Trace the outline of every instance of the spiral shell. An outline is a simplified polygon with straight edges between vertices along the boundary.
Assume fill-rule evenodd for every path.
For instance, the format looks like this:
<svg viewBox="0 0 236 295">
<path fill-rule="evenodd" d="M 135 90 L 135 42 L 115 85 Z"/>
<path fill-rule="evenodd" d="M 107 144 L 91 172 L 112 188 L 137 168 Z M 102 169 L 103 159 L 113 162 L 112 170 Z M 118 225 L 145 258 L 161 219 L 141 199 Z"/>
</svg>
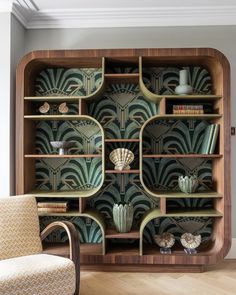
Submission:
<svg viewBox="0 0 236 295">
<path fill-rule="evenodd" d="M 68 113 L 69 109 L 67 106 L 66 102 L 60 104 L 58 109 L 61 114 L 63 114 Z"/>
<path fill-rule="evenodd" d="M 134 156 L 133 152 L 127 149 L 123 148 L 117 148 L 110 153 L 109 157 L 111 161 L 115 166 L 114 170 L 121 170 L 119 171 L 125 170 L 129 170 L 130 168 L 129 164 L 134 160 Z"/>
<path fill-rule="evenodd" d="M 171 248 L 175 243 L 175 239 L 173 234 L 166 232 L 163 233 L 159 235 L 155 235 L 154 238 L 155 241 L 158 246 L 162 248 Z"/>
<path fill-rule="evenodd" d="M 39 107 L 39 112 L 43 114 L 45 114 L 49 111 L 50 107 L 50 105 L 46 102 L 45 101 L 43 105 Z"/>
<path fill-rule="evenodd" d="M 184 233 L 181 237 L 180 239 L 181 243 L 182 244 L 184 248 L 189 249 L 196 249 L 201 243 L 201 235 L 198 235 L 194 236 L 193 234 L 189 233 Z"/>
</svg>

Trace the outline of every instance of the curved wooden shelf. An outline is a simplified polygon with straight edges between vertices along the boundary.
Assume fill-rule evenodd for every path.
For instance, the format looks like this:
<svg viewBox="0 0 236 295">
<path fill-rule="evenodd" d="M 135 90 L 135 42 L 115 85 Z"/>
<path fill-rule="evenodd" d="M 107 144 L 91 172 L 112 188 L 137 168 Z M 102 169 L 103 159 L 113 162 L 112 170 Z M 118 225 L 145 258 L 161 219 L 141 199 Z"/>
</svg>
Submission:
<svg viewBox="0 0 236 295">
<path fill-rule="evenodd" d="M 102 155 L 100 154 L 73 154 L 67 155 L 69 154 L 64 155 L 54 154 L 27 154 L 23 156 L 26 158 L 102 158 Z"/>
<path fill-rule="evenodd" d="M 97 193 L 100 189 L 100 187 L 95 188 L 86 190 L 80 190 L 62 191 L 49 191 L 33 190 L 25 194 L 28 195 L 32 195 L 36 197 L 51 198 L 74 198 L 85 198 L 90 197 Z"/>
<path fill-rule="evenodd" d="M 38 215 L 41 216 L 49 216 L 74 217 L 84 217 L 93 219 L 99 226 L 102 234 L 102 253 L 104 256 L 106 252 L 105 243 L 105 224 L 104 220 L 102 216 L 99 212 L 95 211 L 87 211 L 83 213 L 81 213 L 78 211 L 71 211 L 64 213 L 60 213 L 54 212 L 56 213 L 48 212 L 39 212 Z"/>
<path fill-rule="evenodd" d="M 224 156 L 220 154 L 146 154 L 148 155 L 143 155 L 143 158 L 214 158 L 220 158 Z"/>
<path fill-rule="evenodd" d="M 214 209 L 196 210 L 186 211 L 182 210 L 182 211 L 179 210 L 178 212 L 174 211 L 166 214 L 161 213 L 160 209 L 156 208 L 155 208 L 146 212 L 146 213 L 143 217 L 140 226 L 140 255 L 143 255 L 143 233 L 144 229 L 149 222 L 154 219 L 161 217 L 215 217 L 213 218 L 221 217 L 224 215 L 223 214 Z"/>
<path fill-rule="evenodd" d="M 151 195 L 158 198 L 169 198 L 173 199 L 184 198 L 221 198 L 224 196 L 220 193 L 214 192 L 215 191 L 198 192 L 190 194 L 182 193 L 184 192 L 174 191 L 165 191 L 151 190 L 150 188 Z"/>
</svg>

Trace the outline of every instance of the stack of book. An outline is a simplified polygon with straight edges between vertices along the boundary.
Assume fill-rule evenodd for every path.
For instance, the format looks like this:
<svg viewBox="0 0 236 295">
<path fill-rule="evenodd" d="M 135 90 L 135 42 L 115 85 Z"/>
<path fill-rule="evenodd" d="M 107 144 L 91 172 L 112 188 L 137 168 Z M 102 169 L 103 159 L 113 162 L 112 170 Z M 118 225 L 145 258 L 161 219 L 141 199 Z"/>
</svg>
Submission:
<svg viewBox="0 0 236 295">
<path fill-rule="evenodd" d="M 219 124 L 210 124 L 206 129 L 204 136 L 204 137 L 201 148 L 201 153 L 204 154 L 212 154 L 214 153 L 217 140 L 219 131 Z"/>
<path fill-rule="evenodd" d="M 173 114 L 204 114 L 203 105 L 173 105 Z"/>
<path fill-rule="evenodd" d="M 44 212 L 59 213 L 63 213 L 67 212 L 68 208 L 68 202 L 60 201 L 55 201 L 50 202 L 38 202 L 37 204 L 38 208 L 38 212 Z"/>
</svg>

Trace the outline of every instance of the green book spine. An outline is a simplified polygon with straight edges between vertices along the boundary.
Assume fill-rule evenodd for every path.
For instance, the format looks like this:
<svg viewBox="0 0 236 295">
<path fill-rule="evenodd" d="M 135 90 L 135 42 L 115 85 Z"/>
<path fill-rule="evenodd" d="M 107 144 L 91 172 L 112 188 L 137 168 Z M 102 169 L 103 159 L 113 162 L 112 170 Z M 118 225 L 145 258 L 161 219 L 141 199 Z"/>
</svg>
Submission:
<svg viewBox="0 0 236 295">
<path fill-rule="evenodd" d="M 215 126 L 215 124 L 211 124 L 210 126 L 211 126 L 209 138 L 207 142 L 207 154 L 211 153 L 210 152 L 211 142 L 212 142 Z"/>
<path fill-rule="evenodd" d="M 211 140 L 210 152 L 208 153 L 212 154 L 214 153 L 217 140 L 219 131 L 219 124 L 215 124 L 215 125 L 212 141 Z"/>
<path fill-rule="evenodd" d="M 212 126 L 213 125 L 209 125 L 206 129 L 203 140 L 200 153 L 202 154 L 206 154 L 208 153 L 207 151 L 208 143 Z"/>
</svg>

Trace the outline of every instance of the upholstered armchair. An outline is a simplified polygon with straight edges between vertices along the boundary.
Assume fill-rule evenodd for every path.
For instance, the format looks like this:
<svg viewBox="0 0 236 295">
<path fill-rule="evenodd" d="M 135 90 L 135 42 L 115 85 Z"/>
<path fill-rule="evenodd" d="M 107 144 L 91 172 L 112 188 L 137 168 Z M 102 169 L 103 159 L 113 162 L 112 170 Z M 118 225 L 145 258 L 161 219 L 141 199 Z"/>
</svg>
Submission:
<svg viewBox="0 0 236 295">
<path fill-rule="evenodd" d="M 73 224 L 69 222 L 53 222 L 40 233 L 36 201 L 34 197 L 20 196 L 0 199 L 0 295 L 67 295 L 78 294 L 79 290 L 79 276 L 80 272 L 79 265 L 79 243 L 78 234 Z M 52 255 L 42 254 L 42 240 L 50 233 L 60 227 L 64 227 L 69 237 L 70 259 Z"/>
</svg>

